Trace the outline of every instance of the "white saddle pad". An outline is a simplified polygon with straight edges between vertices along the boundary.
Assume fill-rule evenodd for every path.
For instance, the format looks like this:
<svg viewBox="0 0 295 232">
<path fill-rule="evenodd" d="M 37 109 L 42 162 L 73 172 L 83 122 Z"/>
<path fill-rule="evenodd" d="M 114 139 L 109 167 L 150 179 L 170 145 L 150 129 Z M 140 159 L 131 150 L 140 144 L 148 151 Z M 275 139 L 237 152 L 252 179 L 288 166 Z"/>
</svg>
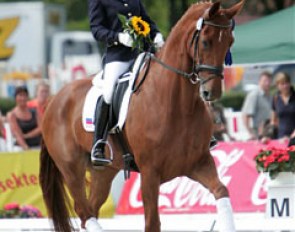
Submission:
<svg viewBox="0 0 295 232">
<path fill-rule="evenodd" d="M 93 78 L 92 83 L 93 85 L 91 87 L 87 93 L 85 100 L 83 109 L 82 114 L 82 123 L 85 130 L 89 132 L 93 132 L 95 127 L 94 122 L 95 110 L 98 98 L 102 95 L 102 72 L 100 72 Z M 93 83 L 96 83 L 95 86 Z"/>
<path fill-rule="evenodd" d="M 82 115 L 82 124 L 84 129 L 88 132 L 94 132 L 95 127 L 94 124 L 95 110 L 98 98 L 102 95 L 103 82 L 102 78 L 104 73 L 101 71 L 93 78 L 92 82 L 92 86 L 87 93 L 84 104 Z M 137 58 L 133 67 L 132 72 L 127 72 L 129 73 L 124 74 L 123 78 L 121 78 L 118 82 L 129 81 L 128 87 L 124 95 L 122 103 L 119 114 L 119 119 L 117 125 L 110 131 L 114 131 L 118 128 L 122 131 L 127 116 L 129 104 L 132 93 L 132 87 L 134 84 L 135 79 L 135 75 L 140 68 L 145 65 L 140 66 L 140 65 L 145 57 L 143 52 Z"/>
</svg>

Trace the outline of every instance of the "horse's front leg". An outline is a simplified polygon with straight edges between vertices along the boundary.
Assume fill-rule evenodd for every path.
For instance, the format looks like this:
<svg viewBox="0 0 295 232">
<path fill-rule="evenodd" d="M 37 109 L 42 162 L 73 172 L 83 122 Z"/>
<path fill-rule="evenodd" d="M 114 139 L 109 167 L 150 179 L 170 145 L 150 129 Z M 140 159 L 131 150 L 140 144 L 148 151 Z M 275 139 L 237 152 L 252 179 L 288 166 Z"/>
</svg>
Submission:
<svg viewBox="0 0 295 232">
<path fill-rule="evenodd" d="M 143 169 L 143 171 L 141 168 L 141 186 L 143 203 L 144 207 L 145 223 L 145 232 L 160 232 L 160 222 L 158 208 L 158 198 L 160 182 L 160 179 L 156 172 L 156 171 L 151 168 L 147 168 L 147 170 Z"/>
<path fill-rule="evenodd" d="M 235 232 L 234 219 L 228 191 L 226 186 L 221 182 L 218 176 L 214 160 L 209 151 L 204 157 L 203 161 L 196 168 L 189 177 L 199 182 L 211 192 L 214 196 L 216 200 L 217 216 L 217 223 L 220 232 Z"/>
</svg>

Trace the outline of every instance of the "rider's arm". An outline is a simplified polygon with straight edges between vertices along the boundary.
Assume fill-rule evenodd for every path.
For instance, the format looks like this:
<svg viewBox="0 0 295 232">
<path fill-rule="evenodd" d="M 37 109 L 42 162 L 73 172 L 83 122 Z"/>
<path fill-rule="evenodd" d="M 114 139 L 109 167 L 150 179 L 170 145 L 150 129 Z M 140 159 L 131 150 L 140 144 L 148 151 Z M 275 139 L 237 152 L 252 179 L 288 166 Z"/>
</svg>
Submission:
<svg viewBox="0 0 295 232">
<path fill-rule="evenodd" d="M 106 43 L 107 45 L 111 45 L 118 41 L 118 32 L 112 30 L 108 28 L 107 27 L 107 21 L 105 13 L 103 9 L 103 5 L 102 5 L 101 1 L 95 0 L 88 0 L 88 11 L 91 31 L 95 39 L 102 42 Z"/>
</svg>

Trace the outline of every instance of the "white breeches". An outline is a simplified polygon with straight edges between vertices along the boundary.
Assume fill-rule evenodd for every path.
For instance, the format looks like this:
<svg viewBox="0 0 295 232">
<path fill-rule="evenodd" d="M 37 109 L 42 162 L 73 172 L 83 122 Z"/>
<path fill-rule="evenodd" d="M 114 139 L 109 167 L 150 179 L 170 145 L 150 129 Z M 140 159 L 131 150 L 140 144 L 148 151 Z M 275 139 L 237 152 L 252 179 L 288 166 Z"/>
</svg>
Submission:
<svg viewBox="0 0 295 232">
<path fill-rule="evenodd" d="M 104 68 L 103 94 L 104 99 L 107 104 L 109 104 L 111 103 L 115 85 L 116 84 L 118 79 L 123 73 L 127 72 L 132 62 L 132 59 L 131 61 L 123 62 L 116 61 L 116 62 L 107 63 Z"/>
</svg>

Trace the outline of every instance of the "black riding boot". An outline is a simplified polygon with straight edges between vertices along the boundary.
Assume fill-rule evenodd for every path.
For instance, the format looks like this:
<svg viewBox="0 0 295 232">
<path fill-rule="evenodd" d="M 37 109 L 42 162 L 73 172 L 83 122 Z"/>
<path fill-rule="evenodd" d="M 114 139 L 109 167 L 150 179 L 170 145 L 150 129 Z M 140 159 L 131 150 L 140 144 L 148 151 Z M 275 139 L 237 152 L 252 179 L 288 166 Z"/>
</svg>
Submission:
<svg viewBox="0 0 295 232">
<path fill-rule="evenodd" d="M 94 166 L 105 166 L 111 164 L 111 160 L 105 158 L 104 151 L 105 144 L 104 137 L 104 133 L 105 133 L 108 121 L 109 111 L 110 106 L 103 99 L 98 102 L 98 104 L 96 108 L 95 127 L 94 137 L 93 142 L 93 146 L 91 156 L 91 161 Z M 100 142 L 96 142 L 100 140 Z"/>
</svg>

